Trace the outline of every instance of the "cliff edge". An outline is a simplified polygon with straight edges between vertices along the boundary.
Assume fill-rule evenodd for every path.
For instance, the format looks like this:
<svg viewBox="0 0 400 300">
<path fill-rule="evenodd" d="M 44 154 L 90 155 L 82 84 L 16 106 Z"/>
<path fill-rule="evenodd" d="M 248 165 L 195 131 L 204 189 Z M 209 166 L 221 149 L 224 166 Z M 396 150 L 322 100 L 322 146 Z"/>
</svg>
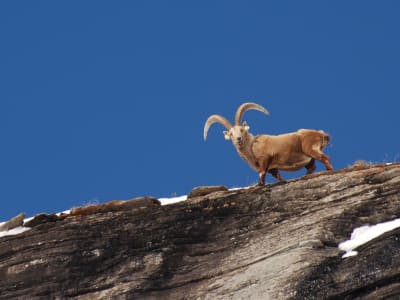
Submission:
<svg viewBox="0 0 400 300">
<path fill-rule="evenodd" d="M 400 294 L 400 229 L 394 229 L 360 246 L 356 256 L 344 258 L 338 244 L 349 239 L 354 228 L 393 220 L 400 217 L 400 164 L 377 165 L 361 165 L 338 171 L 322 172 L 285 183 L 235 190 L 212 190 L 208 193 L 200 193 L 183 202 L 162 206 L 155 198 L 147 197 L 91 210 L 87 213 L 38 216 L 25 225 L 33 228 L 20 234 L 0 237 L 0 299 L 166 299 L 363 299 L 398 298 Z"/>
</svg>

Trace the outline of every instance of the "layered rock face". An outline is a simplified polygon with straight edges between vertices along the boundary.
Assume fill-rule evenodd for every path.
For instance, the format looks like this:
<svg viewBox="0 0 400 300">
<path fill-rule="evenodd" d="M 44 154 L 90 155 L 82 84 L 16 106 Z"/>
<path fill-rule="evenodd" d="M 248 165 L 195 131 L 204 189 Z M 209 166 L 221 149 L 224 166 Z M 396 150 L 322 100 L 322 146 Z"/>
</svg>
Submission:
<svg viewBox="0 0 400 300">
<path fill-rule="evenodd" d="M 357 256 L 343 259 L 338 243 L 348 239 L 353 229 L 366 224 L 375 224 L 400 217 L 400 164 L 387 165 L 361 166 L 333 172 L 324 172 L 284 183 L 231 191 L 220 189 L 196 192 L 186 201 L 161 207 L 155 198 L 140 198 L 137 205 L 118 202 L 118 208 L 104 206 L 100 209 L 91 208 L 90 213 L 79 213 L 61 216 L 42 216 L 29 225 L 34 228 L 21 234 L 0 238 L 0 299 L 279 299 L 363 299 L 398 298 L 400 294 L 400 230 L 393 230 L 359 248 Z"/>
</svg>

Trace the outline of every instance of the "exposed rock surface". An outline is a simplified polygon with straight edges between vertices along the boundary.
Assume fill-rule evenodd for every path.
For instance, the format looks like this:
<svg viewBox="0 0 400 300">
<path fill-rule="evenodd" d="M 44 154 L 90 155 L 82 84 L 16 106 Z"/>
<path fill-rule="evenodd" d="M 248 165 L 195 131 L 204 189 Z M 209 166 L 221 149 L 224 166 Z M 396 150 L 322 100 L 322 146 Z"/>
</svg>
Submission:
<svg viewBox="0 0 400 300">
<path fill-rule="evenodd" d="M 397 299 L 400 294 L 400 230 L 393 230 L 361 247 L 358 256 L 343 259 L 337 247 L 338 243 L 348 239 L 354 227 L 391 220 L 400 216 L 400 164 L 365 166 L 333 172 L 324 172 L 286 183 L 232 191 L 218 192 L 192 198 L 184 202 L 165 206 L 153 205 L 143 206 L 139 209 L 130 207 L 111 211 L 104 209 L 92 214 L 76 215 L 40 223 L 30 230 L 19 235 L 0 238 L 0 299 L 9 299 L 188 299 L 379 299 L 383 297 Z"/>
<path fill-rule="evenodd" d="M 23 221 L 26 215 L 25 213 L 20 213 L 20 214 L 7 221 L 0 225 L 0 231 L 5 231 L 10 230 L 23 225 L 24 221 Z"/>
<path fill-rule="evenodd" d="M 26 222 L 24 222 L 24 226 L 33 228 L 33 227 L 46 223 L 51 222 L 55 222 L 60 220 L 60 217 L 56 214 L 50 214 L 40 213 L 30 220 Z"/>
<path fill-rule="evenodd" d="M 202 186 L 194 188 L 188 195 L 188 198 L 191 198 L 203 196 L 216 192 L 223 192 L 228 191 L 228 188 L 224 186 Z"/>
</svg>

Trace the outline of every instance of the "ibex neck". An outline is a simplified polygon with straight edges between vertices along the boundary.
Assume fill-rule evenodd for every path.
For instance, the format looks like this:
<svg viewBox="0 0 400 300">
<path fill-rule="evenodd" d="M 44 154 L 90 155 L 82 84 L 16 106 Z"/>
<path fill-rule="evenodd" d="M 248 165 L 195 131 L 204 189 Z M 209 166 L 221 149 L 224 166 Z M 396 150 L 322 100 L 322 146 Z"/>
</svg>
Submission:
<svg viewBox="0 0 400 300">
<path fill-rule="evenodd" d="M 249 152 L 247 151 L 251 150 L 251 146 L 254 140 L 254 136 L 253 135 L 249 135 L 245 141 L 243 142 L 242 146 L 236 146 L 237 151 L 242 152 Z"/>
<path fill-rule="evenodd" d="M 256 162 L 252 149 L 252 145 L 254 141 L 255 137 L 251 135 L 250 135 L 246 141 L 245 141 L 241 147 L 237 146 L 236 149 L 239 154 L 242 158 L 243 159 L 249 163 L 252 167 L 256 169 L 258 167 L 254 164 L 256 164 Z"/>
</svg>

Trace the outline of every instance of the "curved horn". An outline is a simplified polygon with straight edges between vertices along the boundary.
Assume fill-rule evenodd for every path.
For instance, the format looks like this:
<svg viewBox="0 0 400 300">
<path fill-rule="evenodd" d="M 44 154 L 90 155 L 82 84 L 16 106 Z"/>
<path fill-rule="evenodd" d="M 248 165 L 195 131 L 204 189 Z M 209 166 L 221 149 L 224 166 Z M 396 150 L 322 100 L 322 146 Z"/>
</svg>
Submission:
<svg viewBox="0 0 400 300">
<path fill-rule="evenodd" d="M 268 110 L 263 107 L 262 106 L 255 103 L 252 103 L 248 102 L 250 103 L 245 103 L 240 106 L 237 110 L 235 116 L 235 125 L 240 125 L 244 112 L 251 109 L 260 111 L 267 115 L 269 115 L 269 114 Z"/>
<path fill-rule="evenodd" d="M 219 115 L 211 115 L 207 120 L 204 126 L 204 140 L 206 140 L 208 131 L 212 124 L 216 123 L 217 122 L 221 124 L 228 130 L 233 127 L 232 126 L 231 123 L 226 119 L 223 117 Z"/>
</svg>

